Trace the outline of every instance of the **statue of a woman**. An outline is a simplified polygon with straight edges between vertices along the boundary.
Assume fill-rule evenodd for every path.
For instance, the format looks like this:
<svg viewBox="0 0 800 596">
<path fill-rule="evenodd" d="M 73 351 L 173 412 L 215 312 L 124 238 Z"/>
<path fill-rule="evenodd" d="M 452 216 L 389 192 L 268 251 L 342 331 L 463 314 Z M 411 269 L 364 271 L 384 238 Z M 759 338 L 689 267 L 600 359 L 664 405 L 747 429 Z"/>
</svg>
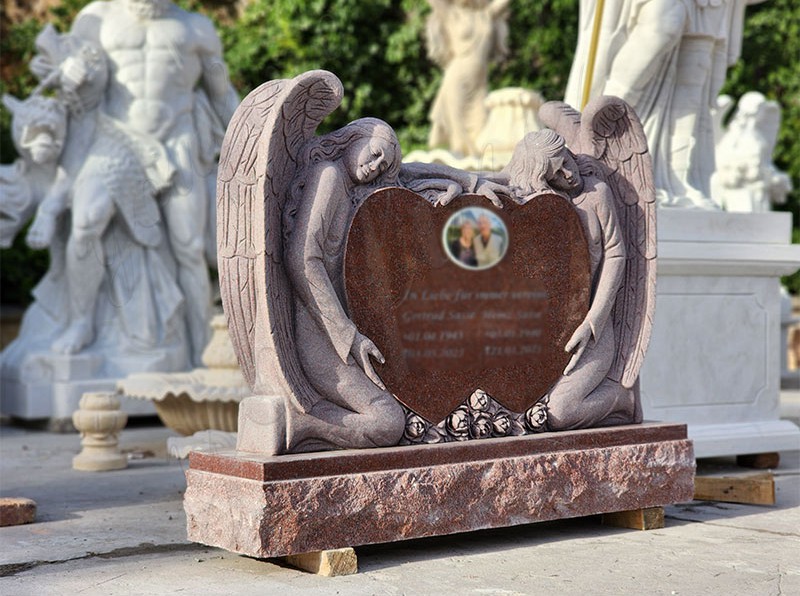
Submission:
<svg viewBox="0 0 800 596">
<path fill-rule="evenodd" d="M 444 75 L 430 114 L 432 125 L 429 141 L 430 148 L 445 146 L 455 154 L 476 156 L 482 154 L 474 142 L 486 122 L 486 110 L 484 102 L 488 92 L 488 62 L 504 57 L 507 52 L 506 42 L 508 33 L 507 20 L 508 0 L 429 0 L 433 10 L 427 25 L 428 52 L 431 59 L 444 69 Z"/>
</svg>

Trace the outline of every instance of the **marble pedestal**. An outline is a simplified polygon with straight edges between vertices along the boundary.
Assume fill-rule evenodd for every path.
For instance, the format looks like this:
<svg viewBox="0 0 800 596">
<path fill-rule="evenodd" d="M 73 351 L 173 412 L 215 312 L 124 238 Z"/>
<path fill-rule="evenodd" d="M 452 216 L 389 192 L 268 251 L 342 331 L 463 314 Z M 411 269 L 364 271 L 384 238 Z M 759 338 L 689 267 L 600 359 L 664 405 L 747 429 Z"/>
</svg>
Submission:
<svg viewBox="0 0 800 596">
<path fill-rule="evenodd" d="M 299 454 L 270 457 L 233 451 L 191 454 L 184 502 L 189 540 L 251 556 L 264 558 L 543 521 L 660 506 L 692 500 L 694 491 L 694 455 L 684 425 L 646 424 L 629 426 L 430 445 Z"/>
<path fill-rule="evenodd" d="M 780 276 L 792 273 L 800 266 L 800 246 L 790 244 L 792 219 L 788 213 L 734 213 L 661 209 L 658 214 L 658 269 L 656 314 L 650 347 L 641 373 L 642 400 L 645 418 L 686 423 L 698 457 L 733 455 L 800 449 L 800 429 L 791 422 L 780 419 Z"/>
<path fill-rule="evenodd" d="M 22 367 L 2 366 L 0 378 L 0 408 L 4 415 L 28 421 L 46 421 L 49 429 L 58 431 L 73 430 L 72 415 L 78 408 L 81 397 L 84 393 L 115 392 L 118 379 L 114 377 L 109 378 L 104 366 L 105 359 L 98 354 L 61 355 L 45 352 L 26 355 Z M 157 413 L 152 403 L 135 400 L 123 399 L 121 409 L 130 415 L 151 416 Z"/>
</svg>

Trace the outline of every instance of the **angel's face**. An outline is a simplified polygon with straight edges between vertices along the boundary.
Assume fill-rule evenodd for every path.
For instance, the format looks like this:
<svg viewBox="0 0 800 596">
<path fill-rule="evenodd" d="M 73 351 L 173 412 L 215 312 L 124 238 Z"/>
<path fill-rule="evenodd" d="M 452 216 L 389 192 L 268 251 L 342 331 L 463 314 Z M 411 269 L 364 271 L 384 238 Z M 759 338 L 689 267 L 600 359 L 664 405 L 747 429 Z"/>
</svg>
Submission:
<svg viewBox="0 0 800 596">
<path fill-rule="evenodd" d="M 377 136 L 363 138 L 353 143 L 345 155 L 347 168 L 353 181 L 359 184 L 367 184 L 373 181 L 386 171 L 393 160 L 394 146 L 387 140 Z"/>
<path fill-rule="evenodd" d="M 580 189 L 582 182 L 578 166 L 573 156 L 567 149 L 563 149 L 556 157 L 551 158 L 547 174 L 547 180 L 551 187 L 557 190 L 570 193 Z"/>
</svg>

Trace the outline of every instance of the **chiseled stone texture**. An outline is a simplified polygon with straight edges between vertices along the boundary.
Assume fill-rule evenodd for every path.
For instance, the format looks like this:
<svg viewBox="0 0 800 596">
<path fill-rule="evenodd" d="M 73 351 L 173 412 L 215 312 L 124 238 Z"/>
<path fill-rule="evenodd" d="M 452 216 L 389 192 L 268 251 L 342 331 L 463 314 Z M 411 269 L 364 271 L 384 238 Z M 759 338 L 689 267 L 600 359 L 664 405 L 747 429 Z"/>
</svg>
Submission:
<svg viewBox="0 0 800 596">
<path fill-rule="evenodd" d="M 37 506 L 33 500 L 26 498 L 21 498 L 5 497 L 0 499 L 0 527 L 4 527 L 32 523 L 35 518 Z"/>
<path fill-rule="evenodd" d="M 265 457 L 245 453 L 191 454 L 184 504 L 189 540 L 256 557 L 269 557 L 414 538 L 671 504 L 693 499 L 695 457 L 684 425 L 647 424 L 448 444 Z"/>
</svg>

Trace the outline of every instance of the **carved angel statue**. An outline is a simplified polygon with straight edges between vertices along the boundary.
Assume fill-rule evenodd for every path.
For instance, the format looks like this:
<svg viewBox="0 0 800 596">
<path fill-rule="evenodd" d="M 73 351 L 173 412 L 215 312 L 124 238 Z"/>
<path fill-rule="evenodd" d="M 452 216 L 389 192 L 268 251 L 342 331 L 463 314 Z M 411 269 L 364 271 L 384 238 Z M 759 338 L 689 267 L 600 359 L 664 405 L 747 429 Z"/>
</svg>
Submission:
<svg viewBox="0 0 800 596">
<path fill-rule="evenodd" d="M 217 196 L 219 262 L 222 299 L 240 366 L 255 395 L 240 405 L 238 449 L 270 454 L 337 448 L 355 448 L 397 445 L 402 440 L 408 414 L 378 376 L 371 361 L 385 362 L 379 348 L 356 328 L 348 313 L 343 271 L 348 232 L 359 205 L 378 189 L 400 185 L 424 194 L 435 205 L 444 205 L 462 193 L 479 193 L 501 208 L 500 193 L 523 203 L 536 200 L 539 193 L 559 194 L 573 204 L 584 227 L 589 246 L 593 296 L 588 314 L 565 347 L 574 354 L 562 377 L 553 386 L 546 401 L 552 430 L 626 423 L 641 419 L 637 388 L 638 373 L 649 337 L 654 301 L 655 251 L 655 203 L 651 166 L 641 125 L 629 106 L 620 100 L 605 97 L 592 103 L 583 117 L 563 104 L 546 104 L 541 114 L 557 130 L 530 134 L 519 146 L 510 165 L 500 175 L 457 171 L 440 165 L 401 164 L 401 152 L 395 133 L 383 120 L 362 118 L 330 134 L 315 136 L 316 128 L 342 101 L 342 83 L 330 72 L 310 71 L 290 80 L 269 81 L 248 95 L 234 115 L 223 144 Z M 565 140 L 578 153 L 577 157 L 565 147 Z"/>
<path fill-rule="evenodd" d="M 739 101 L 735 114 L 717 142 L 715 151 L 717 168 L 711 178 L 711 195 L 715 202 L 727 211 L 748 212 L 765 212 L 770 210 L 771 205 L 783 204 L 792 188 L 791 180 L 787 174 L 777 169 L 771 160 L 777 141 L 781 116 L 779 103 L 765 98 L 760 92 L 748 92 L 743 95 Z M 723 95 L 718 101 L 725 103 L 725 98 L 732 103 L 729 97 Z"/>
<path fill-rule="evenodd" d="M 4 370 L 21 368 L 30 353 L 51 352 L 69 354 L 94 350 L 108 357 L 154 350 L 170 344 L 178 350 L 167 368 L 184 366 L 181 323 L 183 299 L 175 282 L 174 261 L 163 241 L 156 193 L 170 181 L 172 170 L 166 159 L 163 146 L 129 130 L 102 112 L 101 105 L 109 67 L 96 45 L 68 34 L 59 34 L 49 25 L 36 37 L 37 51 L 50 59 L 54 67 L 31 98 L 13 104 L 15 115 L 39 105 L 34 115 L 46 107 L 64 122 L 53 124 L 53 116 L 42 121 L 30 152 L 35 162 L 37 142 L 52 144 L 50 178 L 37 181 L 38 189 L 29 202 L 14 213 L 18 223 L 8 229 L 11 238 L 35 210 L 35 216 L 26 239 L 30 247 L 50 250 L 50 268 L 34 291 L 35 302 L 24 317 L 19 337 L 4 352 Z M 38 94 L 47 87 L 56 90 L 56 99 L 45 99 Z M 79 82 L 74 81 L 70 73 L 77 70 L 85 74 Z M 119 373 L 113 366 L 102 374 Z"/>
<path fill-rule="evenodd" d="M 534 201 L 539 194 L 555 192 L 571 200 L 578 212 L 588 241 L 592 280 L 590 308 L 584 320 L 575 331 L 565 347 L 573 355 L 562 376 L 547 395 L 548 425 L 552 431 L 639 422 L 642 418 L 638 384 L 639 373 L 649 340 L 655 303 L 656 209 L 652 166 L 642 125 L 630 106 L 618 98 L 604 96 L 589 102 L 582 115 L 563 102 L 549 102 L 540 109 L 540 116 L 544 124 L 552 129 L 531 133 L 520 143 L 504 173 L 512 190 L 521 202 Z"/>
<path fill-rule="evenodd" d="M 429 57 L 444 69 L 443 78 L 430 113 L 432 127 L 429 138 L 429 147 L 447 146 L 453 153 L 469 156 L 477 156 L 481 154 L 475 142 L 484 127 L 487 114 L 484 102 L 488 92 L 488 66 L 490 62 L 504 57 L 507 53 L 508 28 L 507 24 L 509 0 L 428 0 L 433 9 L 427 24 L 427 43 Z"/>
<path fill-rule="evenodd" d="M 342 272 L 346 236 L 356 205 L 375 189 L 396 184 L 401 156 L 398 140 L 387 123 L 371 118 L 360 119 L 333 133 L 316 138 L 315 128 L 342 100 L 341 82 L 329 72 L 311 71 L 293 79 L 267 82 L 249 95 L 235 113 L 224 141 L 218 183 L 218 237 L 221 292 L 233 342 L 244 374 L 260 399 L 249 401 L 250 412 L 268 426 L 262 436 L 270 445 L 260 445 L 258 450 L 276 453 L 348 447 L 371 447 L 397 444 L 403 432 L 405 413 L 374 372 L 369 358 L 384 359 L 370 339 L 360 334 L 346 314 Z"/>
</svg>

